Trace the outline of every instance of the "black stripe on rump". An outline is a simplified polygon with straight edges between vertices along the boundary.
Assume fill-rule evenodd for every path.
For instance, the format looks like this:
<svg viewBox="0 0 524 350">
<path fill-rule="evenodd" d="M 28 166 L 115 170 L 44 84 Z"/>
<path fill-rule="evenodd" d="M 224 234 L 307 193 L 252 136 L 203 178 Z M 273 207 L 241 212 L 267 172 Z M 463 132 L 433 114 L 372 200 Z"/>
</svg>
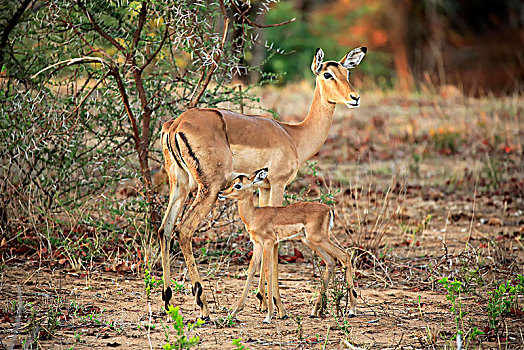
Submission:
<svg viewBox="0 0 524 350">
<path fill-rule="evenodd" d="M 169 134 L 166 134 L 166 145 L 168 149 L 168 150 L 171 154 L 180 168 L 183 168 L 179 158 L 180 158 L 180 155 L 175 153 L 173 150 L 170 140 Z"/>
<path fill-rule="evenodd" d="M 202 170 L 200 166 L 200 163 L 192 149 L 189 144 L 187 138 L 185 134 L 181 132 L 177 133 L 177 135 L 181 137 L 180 138 L 184 144 L 188 151 L 189 156 L 194 160 L 196 167 L 197 172 L 200 177 L 202 174 Z M 177 147 L 178 151 L 180 151 L 179 146 L 177 142 Z"/>
</svg>

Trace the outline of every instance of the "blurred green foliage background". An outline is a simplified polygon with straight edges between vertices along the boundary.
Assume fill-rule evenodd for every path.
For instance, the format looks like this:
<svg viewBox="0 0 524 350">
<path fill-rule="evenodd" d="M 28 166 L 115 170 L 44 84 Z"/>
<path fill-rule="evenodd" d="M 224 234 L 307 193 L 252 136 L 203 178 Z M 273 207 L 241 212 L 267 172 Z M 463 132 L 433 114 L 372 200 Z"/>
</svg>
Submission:
<svg viewBox="0 0 524 350">
<path fill-rule="evenodd" d="M 285 54 L 272 57 L 264 67 L 264 71 L 281 74 L 280 83 L 304 78 L 307 74 L 312 55 L 317 47 L 323 47 L 328 59 L 340 59 L 348 50 L 358 46 L 368 46 L 370 52 L 356 73 L 358 78 L 366 77 L 365 84 L 378 86 L 383 89 L 399 87 L 403 90 L 409 90 L 422 84 L 440 85 L 453 84 L 463 88 L 466 93 L 476 95 L 489 91 L 502 94 L 513 92 L 521 87 L 524 74 L 523 39 L 524 15 L 522 2 L 517 0 L 466 0 L 462 1 L 446 0 L 369 0 L 334 0 L 329 1 L 293 0 L 273 4 L 265 19 L 266 23 L 279 23 L 295 16 L 296 22 L 283 26 L 265 30 L 265 40 L 283 49 Z"/>
</svg>

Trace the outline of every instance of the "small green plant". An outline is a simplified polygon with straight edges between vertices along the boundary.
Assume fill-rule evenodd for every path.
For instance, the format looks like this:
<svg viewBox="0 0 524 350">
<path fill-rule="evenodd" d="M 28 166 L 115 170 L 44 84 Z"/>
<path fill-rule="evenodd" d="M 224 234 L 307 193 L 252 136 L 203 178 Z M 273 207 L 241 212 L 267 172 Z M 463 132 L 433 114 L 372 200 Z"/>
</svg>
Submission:
<svg viewBox="0 0 524 350">
<path fill-rule="evenodd" d="M 349 340 L 350 339 L 352 327 L 348 321 L 344 313 L 341 318 L 337 311 L 332 308 L 336 307 L 335 308 L 338 306 L 332 304 L 334 304 L 333 300 L 330 299 L 329 302 L 331 313 L 333 316 L 336 322 L 338 328 L 343 331 L 344 335 L 345 335 L 347 340 Z"/>
<path fill-rule="evenodd" d="M 471 329 L 469 334 L 468 339 L 471 341 L 475 340 L 478 336 L 485 334 L 484 332 L 478 329 L 478 327 L 473 327 L 475 328 Z"/>
<path fill-rule="evenodd" d="M 78 343 L 83 343 L 85 342 L 82 338 L 83 333 L 81 332 L 75 332 L 75 344 Z"/>
<path fill-rule="evenodd" d="M 218 328 L 229 328 L 234 326 L 235 324 L 235 319 L 233 315 L 229 314 L 225 317 L 221 318 L 216 321 L 216 324 Z"/>
<path fill-rule="evenodd" d="M 232 343 L 235 347 L 236 346 L 235 350 L 249 350 L 249 349 L 245 347 L 245 346 L 241 344 L 242 339 L 240 338 L 236 339 L 233 339 Z"/>
<path fill-rule="evenodd" d="M 178 283 L 178 282 L 172 279 L 172 290 L 174 294 L 176 294 L 184 292 L 185 288 L 183 282 Z"/>
<path fill-rule="evenodd" d="M 447 291 L 446 299 L 451 302 L 451 312 L 455 315 L 456 334 L 454 338 L 458 335 L 463 333 L 460 329 L 460 325 L 466 313 L 462 311 L 461 294 L 463 291 L 463 283 L 457 280 L 451 281 L 446 276 L 438 281 Z"/>
<path fill-rule="evenodd" d="M 146 295 L 149 300 L 151 292 L 151 291 L 157 288 L 163 284 L 163 280 L 156 280 L 154 276 L 152 276 L 149 270 L 145 268 L 144 273 L 144 279 Z"/>
<path fill-rule="evenodd" d="M 168 326 L 165 326 L 165 333 L 168 343 L 162 346 L 165 350 L 184 349 L 190 349 L 191 347 L 200 343 L 200 338 L 197 336 L 188 337 L 185 333 L 184 321 L 182 316 L 179 311 L 179 307 L 173 307 L 171 304 L 167 313 L 171 318 L 173 323 L 172 324 L 176 332 L 176 336 L 173 342 L 169 342 L 169 337 Z M 205 323 L 203 320 L 199 319 L 195 323 L 187 322 L 187 328 L 188 332 L 189 332 Z"/>
<path fill-rule="evenodd" d="M 296 331 L 297 339 L 300 341 L 304 340 L 303 339 L 303 335 L 302 320 L 302 316 L 298 315 L 292 319 L 296 320 L 295 321 L 297 325 Z"/>
<path fill-rule="evenodd" d="M 487 293 L 490 295 L 487 308 L 489 327 L 494 330 L 497 330 L 502 317 L 503 316 L 519 310 L 519 296 L 524 295 L 524 275 L 517 275 L 516 284 L 509 281 L 501 283 L 494 291 Z"/>
</svg>

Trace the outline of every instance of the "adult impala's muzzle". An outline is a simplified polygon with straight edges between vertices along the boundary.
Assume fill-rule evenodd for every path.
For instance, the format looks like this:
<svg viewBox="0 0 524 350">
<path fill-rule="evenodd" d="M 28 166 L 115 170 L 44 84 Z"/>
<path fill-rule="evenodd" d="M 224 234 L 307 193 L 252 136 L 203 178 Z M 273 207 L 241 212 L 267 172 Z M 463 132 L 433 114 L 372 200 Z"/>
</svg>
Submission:
<svg viewBox="0 0 524 350">
<path fill-rule="evenodd" d="M 350 94 L 350 99 L 351 97 L 352 101 L 348 102 L 345 103 L 348 108 L 358 108 L 360 104 L 360 96 L 356 95 L 358 94 Z"/>
</svg>

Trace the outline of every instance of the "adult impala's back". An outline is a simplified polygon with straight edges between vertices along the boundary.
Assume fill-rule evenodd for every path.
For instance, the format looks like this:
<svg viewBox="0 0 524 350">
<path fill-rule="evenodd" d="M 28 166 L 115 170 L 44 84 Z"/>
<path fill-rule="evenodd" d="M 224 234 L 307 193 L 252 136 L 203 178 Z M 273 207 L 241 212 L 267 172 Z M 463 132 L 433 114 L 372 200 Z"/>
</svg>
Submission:
<svg viewBox="0 0 524 350">
<path fill-rule="evenodd" d="M 268 168 L 266 187 L 260 189 L 260 206 L 281 206 L 285 188 L 295 177 L 300 166 L 320 149 L 327 137 L 332 121 L 335 104 L 340 102 L 351 108 L 360 106 L 360 98 L 349 82 L 349 70 L 359 64 L 367 51 L 364 46 L 350 51 L 340 62 L 332 61 L 323 62 L 324 52 L 318 48 L 311 67 L 316 76 L 316 86 L 312 103 L 307 117 L 299 124 L 282 123 L 268 117 L 248 116 L 221 109 L 192 109 L 185 112 L 176 119 L 165 123 L 162 128 L 162 148 L 170 185 L 169 203 L 159 233 L 161 245 L 164 285 L 162 296 L 167 308 L 172 296 L 170 285 L 169 247 L 174 227 L 189 192 L 198 187 L 197 195 L 187 212 L 179 221 L 175 230 L 193 286 L 193 293 L 201 310 L 201 318 L 209 317 L 209 310 L 192 251 L 191 238 L 198 225 L 211 209 L 217 198 L 218 192 L 239 174 L 250 174 L 261 168 Z M 278 292 L 273 294 L 278 302 Z"/>
</svg>

